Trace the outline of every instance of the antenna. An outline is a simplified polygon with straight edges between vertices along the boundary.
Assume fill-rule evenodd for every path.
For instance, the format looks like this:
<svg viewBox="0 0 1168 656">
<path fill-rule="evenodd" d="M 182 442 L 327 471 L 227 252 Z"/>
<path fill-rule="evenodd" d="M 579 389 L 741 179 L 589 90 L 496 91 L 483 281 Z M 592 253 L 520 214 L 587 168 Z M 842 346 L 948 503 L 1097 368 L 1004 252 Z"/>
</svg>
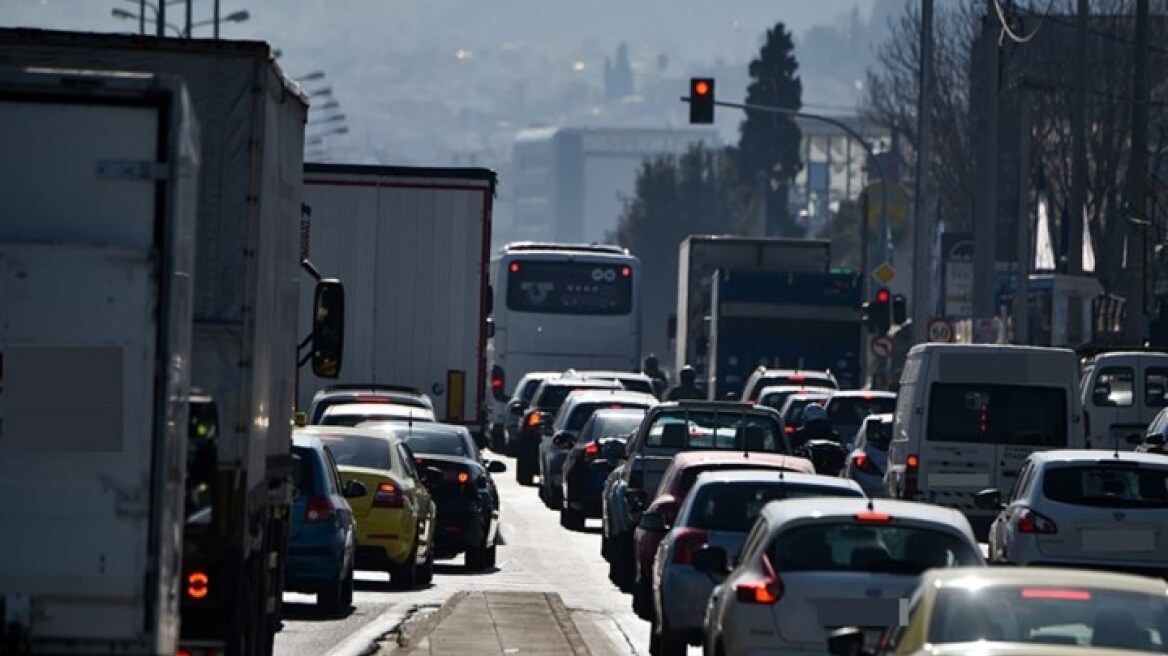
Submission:
<svg viewBox="0 0 1168 656">
<path fill-rule="evenodd" d="M 874 511 L 874 505 L 873 500 L 870 496 L 868 499 L 867 506 L 868 511 Z"/>
</svg>

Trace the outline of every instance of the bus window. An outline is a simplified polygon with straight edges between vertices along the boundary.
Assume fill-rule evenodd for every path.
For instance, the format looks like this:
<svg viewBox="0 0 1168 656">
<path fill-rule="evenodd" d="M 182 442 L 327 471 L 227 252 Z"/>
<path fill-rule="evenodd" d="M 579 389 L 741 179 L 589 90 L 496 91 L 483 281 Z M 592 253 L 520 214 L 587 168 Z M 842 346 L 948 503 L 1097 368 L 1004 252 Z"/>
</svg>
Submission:
<svg viewBox="0 0 1168 656">
<path fill-rule="evenodd" d="M 602 315 L 625 315 L 633 311 L 633 271 L 629 265 L 584 262 L 515 260 L 508 266 L 507 307 L 511 311 L 557 314 Z"/>
</svg>

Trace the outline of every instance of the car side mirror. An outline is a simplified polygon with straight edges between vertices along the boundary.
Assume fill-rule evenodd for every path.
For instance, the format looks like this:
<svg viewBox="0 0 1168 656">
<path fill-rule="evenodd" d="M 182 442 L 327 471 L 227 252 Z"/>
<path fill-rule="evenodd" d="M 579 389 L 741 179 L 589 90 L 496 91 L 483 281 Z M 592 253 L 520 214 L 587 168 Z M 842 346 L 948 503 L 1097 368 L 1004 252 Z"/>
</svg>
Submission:
<svg viewBox="0 0 1168 656">
<path fill-rule="evenodd" d="M 730 570 L 727 564 L 727 554 L 724 548 L 706 545 L 704 545 L 693 551 L 691 563 L 694 569 L 713 575 L 720 576 L 727 574 Z"/>
<path fill-rule="evenodd" d="M 828 634 L 827 643 L 829 653 L 835 656 L 867 656 L 868 652 L 863 649 L 865 640 L 863 631 L 855 627 L 844 627 L 835 630 Z"/>
<path fill-rule="evenodd" d="M 487 318 L 485 324 L 485 336 L 488 340 L 494 338 L 495 334 L 495 323 L 493 318 Z"/>
<path fill-rule="evenodd" d="M 1165 445 L 1165 436 L 1162 434 L 1150 434 L 1145 436 L 1143 443 L 1150 446 L 1161 447 Z"/>
<path fill-rule="evenodd" d="M 311 359 L 313 373 L 320 378 L 335 379 L 340 375 L 341 371 L 344 341 L 344 321 L 345 305 L 344 288 L 341 282 L 335 279 L 323 279 L 316 283 L 313 308 L 311 344 Z"/>
<path fill-rule="evenodd" d="M 437 486 L 445 480 L 445 473 L 439 468 L 431 466 L 427 466 L 422 469 L 420 474 L 423 484 L 427 487 Z"/>
<path fill-rule="evenodd" d="M 553 444 L 560 449 L 570 449 L 574 445 L 575 441 L 571 435 L 565 432 L 559 432 L 553 438 Z"/>
<path fill-rule="evenodd" d="M 1127 444 L 1132 445 L 1138 445 L 1144 442 L 1144 436 L 1137 432 L 1133 432 L 1126 435 L 1125 440 Z"/>
<path fill-rule="evenodd" d="M 506 464 L 500 461 L 494 460 L 488 460 L 486 463 L 487 471 L 493 474 L 503 473 L 507 471 Z"/>
<path fill-rule="evenodd" d="M 626 498 L 631 510 L 635 512 L 638 512 L 645 508 L 648 502 L 647 494 L 644 490 L 636 489 L 630 489 L 626 491 Z"/>
<path fill-rule="evenodd" d="M 511 403 L 508 407 L 508 412 L 512 415 L 521 417 L 524 413 L 524 407 L 522 403 L 517 401 Z"/>
<path fill-rule="evenodd" d="M 978 492 L 974 497 L 974 505 L 980 509 L 987 510 L 1000 510 L 1004 507 L 1002 502 L 1000 490 L 995 489 L 988 489 Z"/>
<path fill-rule="evenodd" d="M 544 418 L 540 425 L 540 430 L 542 435 L 547 436 L 552 436 L 554 433 L 554 431 L 550 418 Z"/>
<path fill-rule="evenodd" d="M 637 527 L 645 531 L 663 533 L 669 530 L 664 518 L 661 514 L 655 513 L 646 513 L 641 516 Z"/>
<path fill-rule="evenodd" d="M 355 480 L 350 480 L 346 482 L 342 492 L 343 497 L 347 499 L 361 498 L 367 495 L 368 491 L 366 487 L 362 482 Z"/>
</svg>

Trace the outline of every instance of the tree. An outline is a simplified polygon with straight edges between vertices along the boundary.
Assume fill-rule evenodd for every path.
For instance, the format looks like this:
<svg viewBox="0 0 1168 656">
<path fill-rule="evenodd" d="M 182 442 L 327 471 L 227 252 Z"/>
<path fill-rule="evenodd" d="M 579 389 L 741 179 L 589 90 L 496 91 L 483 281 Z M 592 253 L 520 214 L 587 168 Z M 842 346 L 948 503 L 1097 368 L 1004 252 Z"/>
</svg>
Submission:
<svg viewBox="0 0 1168 656">
<path fill-rule="evenodd" d="M 788 187 L 801 168 L 801 132 L 793 117 L 776 113 L 746 110 L 746 118 L 740 126 L 740 138 L 735 157 L 743 183 L 756 189 L 766 213 L 766 235 L 798 236 L 800 232 L 788 209 Z M 752 80 L 747 90 L 746 104 L 777 107 L 798 111 L 802 105 L 802 87 L 791 34 L 781 22 L 767 32 L 759 56 L 749 64 L 749 74 Z"/>
</svg>

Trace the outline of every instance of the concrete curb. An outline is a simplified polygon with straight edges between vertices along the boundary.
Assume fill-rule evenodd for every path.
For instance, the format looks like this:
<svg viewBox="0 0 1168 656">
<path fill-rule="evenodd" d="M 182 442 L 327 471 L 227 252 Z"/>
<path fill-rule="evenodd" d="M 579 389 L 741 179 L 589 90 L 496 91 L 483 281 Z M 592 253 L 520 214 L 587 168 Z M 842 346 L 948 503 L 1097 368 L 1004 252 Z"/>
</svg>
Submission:
<svg viewBox="0 0 1168 656">
<path fill-rule="evenodd" d="M 558 593 L 545 593 L 545 597 L 562 632 L 568 642 L 574 656 L 589 656 L 590 652 L 569 612 Z"/>
<path fill-rule="evenodd" d="M 466 591 L 460 591 L 448 598 L 436 611 L 412 617 L 408 616 L 394 631 L 396 635 L 395 643 L 388 652 L 381 651 L 380 654 L 408 654 L 417 647 L 422 640 L 431 634 L 438 625 L 451 614 L 458 605 L 470 594 Z"/>
</svg>

